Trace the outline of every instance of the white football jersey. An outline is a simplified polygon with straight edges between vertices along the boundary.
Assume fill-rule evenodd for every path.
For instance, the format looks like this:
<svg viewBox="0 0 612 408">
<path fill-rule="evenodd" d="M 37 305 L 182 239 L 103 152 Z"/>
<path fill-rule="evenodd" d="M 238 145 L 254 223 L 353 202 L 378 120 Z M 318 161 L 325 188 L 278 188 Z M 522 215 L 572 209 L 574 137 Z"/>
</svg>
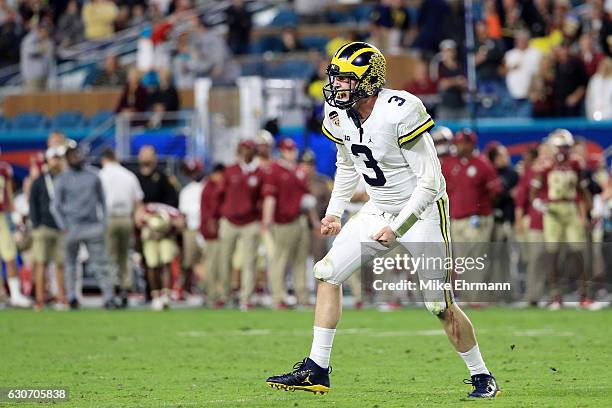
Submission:
<svg viewBox="0 0 612 408">
<path fill-rule="evenodd" d="M 436 195 L 436 200 L 445 194 L 445 184 L 433 142 L 427 131 L 433 127 L 434 123 L 421 101 L 415 96 L 405 91 L 381 89 L 370 116 L 361 125 L 353 111 L 334 108 L 325 103 L 322 131 L 330 139 L 336 143 L 338 148 L 337 163 L 338 170 L 334 186 L 336 197 L 344 196 L 343 189 L 352 183 L 356 184 L 357 174 L 361 174 L 366 184 L 366 190 L 371 200 L 379 210 L 391 213 L 398 213 L 406 205 L 417 185 L 417 178 L 406 157 L 406 149 L 417 143 L 426 143 L 426 147 L 417 159 L 435 162 L 434 170 L 442 181 Z M 342 212 L 333 194 L 327 213 L 337 215 Z M 356 172 L 353 179 L 347 171 L 351 165 Z M 345 171 L 341 178 L 340 171 L 343 167 Z"/>
</svg>

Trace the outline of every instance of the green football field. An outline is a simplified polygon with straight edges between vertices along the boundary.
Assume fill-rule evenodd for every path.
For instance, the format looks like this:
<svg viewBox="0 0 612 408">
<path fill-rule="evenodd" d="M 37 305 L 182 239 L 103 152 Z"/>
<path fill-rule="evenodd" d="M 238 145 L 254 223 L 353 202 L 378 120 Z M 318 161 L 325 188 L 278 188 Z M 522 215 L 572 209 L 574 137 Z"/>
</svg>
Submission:
<svg viewBox="0 0 612 408">
<path fill-rule="evenodd" d="M 424 310 L 410 309 L 396 312 L 346 311 L 336 336 L 332 358 L 331 392 L 324 396 L 301 392 L 288 392 L 270 389 L 265 384 L 266 376 L 289 371 L 294 363 L 309 354 L 311 338 L 312 311 L 258 311 L 243 313 L 237 311 L 177 310 L 161 313 L 144 310 L 113 312 L 90 310 L 68 313 L 9 310 L 0 312 L 0 387 L 68 387 L 71 400 L 53 405 L 60 407 L 400 407 L 471 406 L 478 404 L 500 407 L 612 407 L 612 311 L 591 312 L 575 310 L 559 311 L 492 309 L 468 312 L 476 327 L 481 350 L 489 368 L 496 376 L 503 391 L 494 401 L 467 401 L 463 399 L 470 387 L 461 383 L 468 375 L 463 362 L 451 348 L 437 321 Z M 19 403 L 18 407 L 46 405 Z"/>
</svg>

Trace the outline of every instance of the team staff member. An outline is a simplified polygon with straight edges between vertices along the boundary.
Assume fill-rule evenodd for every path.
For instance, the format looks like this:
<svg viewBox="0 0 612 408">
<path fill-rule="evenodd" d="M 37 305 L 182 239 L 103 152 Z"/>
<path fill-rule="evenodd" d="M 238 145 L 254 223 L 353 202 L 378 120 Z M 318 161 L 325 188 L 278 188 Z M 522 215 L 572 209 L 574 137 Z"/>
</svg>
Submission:
<svg viewBox="0 0 612 408">
<path fill-rule="evenodd" d="M 298 153 L 295 143 L 292 139 L 283 139 L 279 145 L 281 158 L 272 165 L 272 169 L 264 183 L 263 190 L 264 199 L 262 227 L 265 233 L 270 227 L 275 246 L 273 260 L 270 267 L 268 283 L 272 294 L 273 305 L 277 308 L 285 308 L 286 291 L 285 282 L 285 272 L 288 265 L 292 267 L 294 287 L 298 305 L 309 305 L 308 288 L 306 282 L 306 263 L 307 257 L 310 252 L 310 232 L 307 219 L 303 214 L 303 209 L 307 208 L 312 215 L 313 225 L 319 229 L 319 222 L 314 210 L 316 199 L 309 193 L 307 174 L 297 167 L 297 157 Z"/>
<path fill-rule="evenodd" d="M 104 193 L 100 179 L 93 169 L 87 167 L 82 154 L 78 148 L 76 142 L 72 141 L 66 150 L 66 158 L 69 168 L 59 176 L 55 185 L 55 191 L 51 209 L 57 225 L 66 233 L 64 238 L 65 250 L 65 283 L 71 308 L 75 310 L 79 306 L 76 289 L 76 271 L 77 255 L 81 244 L 85 245 L 89 254 L 89 264 L 95 273 L 104 299 L 104 307 L 108 309 L 116 308 L 112 283 L 108 272 L 107 257 L 105 242 L 105 226 L 107 217 Z"/>
<path fill-rule="evenodd" d="M 221 164 L 217 164 L 205 183 L 202 193 L 200 203 L 200 212 L 201 216 L 200 231 L 205 241 L 205 285 L 208 298 L 208 303 L 216 308 L 223 307 L 227 299 L 223 286 L 225 283 L 222 276 L 221 251 L 219 239 L 219 223 L 221 215 L 220 209 L 223 192 L 223 179 L 225 167 Z"/>
<path fill-rule="evenodd" d="M 487 243 L 491 241 L 494 226 L 493 213 L 493 203 L 501 189 L 496 170 L 486 158 L 476 152 L 477 136 L 475 132 L 469 129 L 464 129 L 455 134 L 456 154 L 442 159 L 442 171 L 447 184 L 447 191 L 450 203 L 451 233 L 457 256 L 475 258 L 483 255 L 484 249 L 482 243 Z M 489 268 L 478 275 L 474 272 L 465 274 L 461 277 L 468 282 L 490 282 L 489 275 L 493 271 Z M 475 292 L 462 292 L 461 299 L 468 302 L 484 301 L 488 299 Z"/>
<path fill-rule="evenodd" d="M 108 149 L 103 152 L 101 161 L 102 169 L 99 174 L 104 191 L 108 216 L 108 223 L 106 233 L 108 254 L 118 273 L 113 275 L 114 285 L 119 288 L 122 306 L 127 308 L 128 302 L 128 293 L 132 288 L 132 281 L 128 266 L 128 253 L 133 233 L 135 212 L 142 204 L 144 194 L 137 178 L 134 174 L 119 164 L 112 149 Z"/>
<path fill-rule="evenodd" d="M 55 273 L 58 291 L 58 300 L 57 304 L 60 309 L 64 309 L 67 305 L 64 282 L 64 246 L 62 234 L 51 212 L 51 201 L 54 196 L 55 183 L 59 174 L 63 171 L 64 163 L 65 145 L 51 147 L 45 152 L 46 168 L 42 173 L 32 184 L 29 196 L 29 215 L 33 230 L 33 244 L 34 272 L 36 292 L 36 310 L 43 310 L 45 301 L 45 278 L 46 270 L 51 262 L 55 262 Z"/>
<path fill-rule="evenodd" d="M 256 259 L 256 292 L 263 291 L 267 284 L 267 272 L 274 255 L 274 245 L 273 240 L 269 233 L 259 235 L 257 256 Z M 264 178 L 268 175 L 271 170 L 274 161 L 273 152 L 276 143 L 271 133 L 265 129 L 260 129 L 255 136 L 256 150 L 256 159 L 258 162 L 259 170 Z M 263 205 L 262 200 L 259 205 Z"/>
<path fill-rule="evenodd" d="M 496 170 L 501 189 L 495 200 L 493 213 L 494 219 L 493 240 L 494 245 L 493 252 L 488 256 L 492 256 L 491 279 L 496 282 L 509 282 L 511 278 L 510 269 L 512 262 L 510 257 L 511 249 L 511 243 L 516 241 L 513 226 L 515 222 L 515 205 L 513 194 L 519 178 L 518 174 L 512 166 L 508 150 L 498 142 L 491 142 L 486 150 L 488 158 Z M 498 293 L 490 292 L 488 301 L 509 301 L 513 300 L 510 292 Z"/>
<path fill-rule="evenodd" d="M 155 148 L 150 145 L 145 145 L 140 150 L 138 156 L 138 171 L 137 176 L 144 194 L 143 203 L 151 203 L 149 202 L 163 203 L 174 207 L 178 207 L 178 192 L 170 182 L 168 176 L 163 172 L 158 169 L 158 160 Z"/>
<path fill-rule="evenodd" d="M 527 268 L 525 301 L 532 306 L 537 306 L 539 299 L 543 296 L 546 279 L 546 261 L 543 228 L 543 215 L 542 211 L 544 195 L 543 190 L 532 200 L 530 196 L 531 185 L 534 181 L 537 167 L 536 161 L 546 160 L 546 145 L 542 144 L 539 149 L 527 153 L 524 172 L 519 181 L 516 192 L 515 227 L 517 237 L 523 237 L 526 244 L 522 246 L 525 253 Z"/>
<path fill-rule="evenodd" d="M 195 267 L 201 265 L 201 261 L 203 257 L 203 252 L 199 238 L 199 231 L 201 219 L 200 211 L 203 186 L 201 181 L 203 174 L 203 164 L 196 160 L 188 160 L 183 163 L 182 168 L 183 173 L 191 180 L 188 184 L 184 186 L 179 195 L 179 209 L 186 219 L 186 227 L 182 233 L 182 276 L 183 274 L 182 289 L 184 292 L 191 293 L 192 289 L 194 270 Z"/>
<path fill-rule="evenodd" d="M 260 216 L 259 204 L 262 180 L 262 173 L 254 159 L 256 146 L 252 140 L 242 140 L 238 147 L 238 162 L 225 169 L 223 179 L 223 192 L 221 206 L 221 215 L 219 235 L 221 243 L 221 277 L 223 289 L 223 298 L 228 299 L 230 290 L 230 280 L 231 262 L 239 239 L 241 241 L 242 257 L 242 267 L 240 279 L 240 305 L 243 310 L 247 310 L 252 306 L 250 301 L 255 285 L 255 268 Z"/>
<path fill-rule="evenodd" d="M 9 218 L 14 209 L 12 180 L 13 174 L 12 168 L 7 162 L 0 162 L 0 260 L 4 261 L 6 266 L 8 277 L 8 283 L 10 294 L 10 304 L 17 307 L 30 307 L 31 303 L 29 299 L 21 294 L 20 280 L 17 271 L 16 260 L 17 250 L 15 242 L 11 234 L 9 226 Z M 0 273 L 0 299 L 4 297 L 4 282 Z"/>
</svg>

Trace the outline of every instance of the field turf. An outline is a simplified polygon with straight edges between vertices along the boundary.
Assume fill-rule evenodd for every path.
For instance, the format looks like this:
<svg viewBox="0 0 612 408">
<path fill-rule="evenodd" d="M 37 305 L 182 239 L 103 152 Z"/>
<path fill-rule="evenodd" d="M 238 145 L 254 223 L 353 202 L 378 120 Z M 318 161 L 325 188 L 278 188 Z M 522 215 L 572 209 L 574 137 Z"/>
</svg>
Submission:
<svg viewBox="0 0 612 408">
<path fill-rule="evenodd" d="M 71 401 L 54 404 L 59 407 L 409 407 L 469 406 L 506 407 L 612 407 L 612 311 L 589 312 L 574 310 L 559 311 L 492 309 L 468 312 L 477 329 L 480 346 L 488 366 L 497 377 L 504 393 L 493 401 L 467 401 L 463 399 L 470 388 L 461 381 L 468 376 L 464 364 L 450 346 L 437 321 L 424 310 L 411 309 L 395 312 L 345 311 L 334 345 L 330 394 L 324 396 L 301 392 L 286 392 L 268 388 L 265 384 L 266 376 L 291 371 L 292 364 L 309 354 L 311 338 L 312 311 L 258 311 L 243 313 L 238 311 L 180 310 L 159 313 L 143 310 L 112 312 L 89 310 L 67 313 L 10 310 L 0 311 L 0 387 L 69 387 Z M 18 403 L 18 407 L 51 405 Z"/>
</svg>

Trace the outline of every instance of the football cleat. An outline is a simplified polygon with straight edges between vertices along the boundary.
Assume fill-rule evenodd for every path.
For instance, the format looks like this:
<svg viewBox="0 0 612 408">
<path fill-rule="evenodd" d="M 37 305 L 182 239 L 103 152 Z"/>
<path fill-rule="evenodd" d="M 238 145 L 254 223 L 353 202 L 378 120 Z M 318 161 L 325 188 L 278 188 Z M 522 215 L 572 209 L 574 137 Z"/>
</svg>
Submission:
<svg viewBox="0 0 612 408">
<path fill-rule="evenodd" d="M 9 304 L 14 307 L 19 308 L 28 308 L 32 307 L 32 301 L 27 297 L 19 293 L 16 294 L 10 297 Z"/>
<path fill-rule="evenodd" d="M 468 394 L 468 398 L 494 398 L 501 392 L 493 375 L 491 374 L 478 374 L 471 376 L 471 379 L 464 379 L 464 384 L 469 384 L 473 386 L 472 392 Z"/>
<path fill-rule="evenodd" d="M 286 391 L 292 391 L 299 390 L 312 392 L 315 394 L 319 393 L 324 394 L 328 393 L 330 388 L 329 373 L 331 373 L 331 366 L 327 369 L 322 368 L 309 358 L 305 358 L 304 360 L 295 364 L 293 372 L 288 373 L 277 376 L 271 376 L 265 381 L 271 388 L 282 389 Z"/>
</svg>

